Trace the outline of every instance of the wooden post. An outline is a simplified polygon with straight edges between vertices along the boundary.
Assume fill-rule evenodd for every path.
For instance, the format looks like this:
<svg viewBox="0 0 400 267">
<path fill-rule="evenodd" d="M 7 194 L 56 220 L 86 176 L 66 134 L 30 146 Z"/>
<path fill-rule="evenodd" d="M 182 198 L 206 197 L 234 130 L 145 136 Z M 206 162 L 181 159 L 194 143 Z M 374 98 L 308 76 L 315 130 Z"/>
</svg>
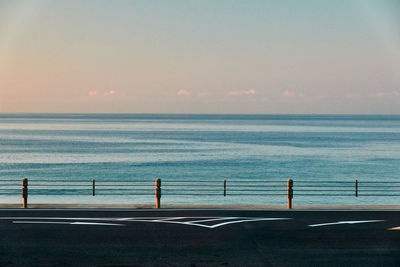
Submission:
<svg viewBox="0 0 400 267">
<path fill-rule="evenodd" d="M 226 179 L 224 179 L 224 198 L 226 195 Z"/>
<path fill-rule="evenodd" d="M 358 180 L 355 180 L 355 196 L 358 197 Z"/>
<path fill-rule="evenodd" d="M 157 178 L 155 184 L 155 189 L 156 203 L 156 207 L 157 209 L 160 208 L 161 191 L 161 179 Z"/>
<path fill-rule="evenodd" d="M 95 196 L 95 179 L 92 179 L 92 196 Z"/>
<path fill-rule="evenodd" d="M 292 179 L 288 179 L 287 184 L 287 191 L 288 205 L 288 209 L 292 209 L 293 190 L 293 181 Z"/>
<path fill-rule="evenodd" d="M 23 208 L 27 208 L 28 206 L 27 200 L 28 198 L 28 180 L 27 178 L 23 178 L 22 181 L 22 192 L 23 204 Z"/>
</svg>

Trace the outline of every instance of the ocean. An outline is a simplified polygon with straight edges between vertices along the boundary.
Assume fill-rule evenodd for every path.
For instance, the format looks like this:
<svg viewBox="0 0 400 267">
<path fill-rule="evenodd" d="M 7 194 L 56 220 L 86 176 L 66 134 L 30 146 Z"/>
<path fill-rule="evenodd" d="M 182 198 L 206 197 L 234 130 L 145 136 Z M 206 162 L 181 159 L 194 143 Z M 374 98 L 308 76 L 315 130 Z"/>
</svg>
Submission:
<svg viewBox="0 0 400 267">
<path fill-rule="evenodd" d="M 284 185 L 289 177 L 293 179 L 296 187 L 296 180 L 320 182 L 329 181 L 389 181 L 400 181 L 400 116 L 396 115 L 191 115 L 169 114 L 0 114 L 0 180 L 15 179 L 19 185 L 22 178 L 27 177 L 31 183 L 37 180 L 62 181 L 99 181 L 142 180 L 154 184 L 154 179 L 159 178 L 163 181 L 194 180 L 220 181 L 227 180 L 229 191 L 229 180 L 246 180 L 250 185 L 252 180 L 282 180 Z M 163 196 L 162 201 L 169 204 L 286 204 L 286 196 L 231 196 Z M 37 203 L 98 203 L 145 204 L 154 202 L 154 196 L 119 195 L 115 196 L 87 196 L 69 195 L 62 192 L 56 195 L 30 195 L 30 201 Z M 297 196 L 295 190 L 294 203 L 303 204 L 399 204 L 400 197 L 391 197 Z M 0 203 L 20 203 L 20 194 L 0 195 Z"/>
</svg>

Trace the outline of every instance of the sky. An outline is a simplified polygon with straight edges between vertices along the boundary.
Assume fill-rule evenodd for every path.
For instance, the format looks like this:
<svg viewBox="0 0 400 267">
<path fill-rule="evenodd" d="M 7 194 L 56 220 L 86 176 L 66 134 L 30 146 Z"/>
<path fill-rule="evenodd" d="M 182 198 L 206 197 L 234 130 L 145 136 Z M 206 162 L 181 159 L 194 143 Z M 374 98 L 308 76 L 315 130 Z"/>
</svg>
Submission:
<svg viewBox="0 0 400 267">
<path fill-rule="evenodd" d="M 400 114 L 400 0 L 372 0 L 244 1 L 171 0 L 117 1 L 0 0 L 0 112 L 81 113 L 206 113 L 309 114 Z"/>
</svg>

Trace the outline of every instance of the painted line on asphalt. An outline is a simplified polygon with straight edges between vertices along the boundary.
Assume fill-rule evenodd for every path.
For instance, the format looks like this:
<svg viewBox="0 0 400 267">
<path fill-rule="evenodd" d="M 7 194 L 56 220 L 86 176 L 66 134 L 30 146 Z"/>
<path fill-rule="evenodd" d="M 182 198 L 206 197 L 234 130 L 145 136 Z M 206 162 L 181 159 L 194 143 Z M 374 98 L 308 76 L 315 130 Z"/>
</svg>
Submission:
<svg viewBox="0 0 400 267">
<path fill-rule="evenodd" d="M 88 225 L 107 226 L 126 226 L 123 224 L 103 223 L 82 222 L 59 222 L 41 221 L 13 221 L 14 224 L 56 224 L 75 225 Z"/>
<path fill-rule="evenodd" d="M 289 220 L 293 218 L 268 218 L 246 217 L 168 217 L 162 218 L 156 217 L 155 219 L 150 217 L 137 217 L 135 218 L 122 218 L 125 220 L 123 221 L 136 222 L 163 223 L 184 225 L 195 226 L 212 229 L 230 224 L 233 224 L 249 222 L 264 221 Z M 226 222 L 214 224 L 213 225 L 205 224 L 200 223 L 202 222 L 223 221 L 221 220 L 231 220 Z M 187 219 L 187 221 L 183 220 Z"/>
<path fill-rule="evenodd" d="M 257 219 L 247 219 L 235 221 L 226 222 L 214 225 L 208 228 L 215 228 L 226 225 L 231 224 L 233 224 L 245 222 L 265 221 L 285 220 L 289 220 L 292 218 L 261 218 Z"/>
<path fill-rule="evenodd" d="M 216 218 L 206 219 L 198 220 L 188 221 L 188 223 L 194 223 L 207 222 L 216 221 L 225 220 L 229 220 L 238 219 L 238 217 L 223 217 L 221 218 Z"/>
<path fill-rule="evenodd" d="M 130 222 L 164 223 L 195 226 L 212 229 L 222 226 L 233 224 L 249 222 L 264 221 L 289 220 L 293 218 L 280 218 L 246 217 L 206 217 L 200 216 L 198 217 L 144 217 L 122 218 L 85 218 L 81 217 L 79 218 L 57 217 L 0 217 L 0 220 L 13 220 L 13 223 L 21 223 L 64 224 L 109 225 L 122 225 L 120 224 L 113 223 L 93 222 L 94 221 L 128 222 Z M 74 222 L 58 222 L 60 221 L 76 221 Z M 214 224 L 206 224 L 204 223 L 218 222 Z"/>
<path fill-rule="evenodd" d="M 76 217 L 21 217 L 15 216 L 17 217 L 0 217 L 0 220 L 74 220 L 78 221 L 82 220 L 97 221 L 112 221 L 117 219 L 115 218 L 94 218 Z"/>
<path fill-rule="evenodd" d="M 350 224 L 355 224 L 368 223 L 381 222 L 385 220 L 365 220 L 363 221 L 339 221 L 335 222 L 325 223 L 316 224 L 308 225 L 310 227 L 330 226 L 333 225 Z"/>
<path fill-rule="evenodd" d="M 40 221 L 13 221 L 14 224 L 71 224 L 71 222 L 56 222 Z"/>
<path fill-rule="evenodd" d="M 86 222 L 73 222 L 69 224 L 76 225 L 97 225 L 112 226 L 126 226 L 123 224 L 107 223 L 102 223 Z"/>
<path fill-rule="evenodd" d="M 154 219 L 154 221 L 166 221 L 175 220 L 184 219 L 188 217 L 167 217 L 169 218 Z"/>
</svg>

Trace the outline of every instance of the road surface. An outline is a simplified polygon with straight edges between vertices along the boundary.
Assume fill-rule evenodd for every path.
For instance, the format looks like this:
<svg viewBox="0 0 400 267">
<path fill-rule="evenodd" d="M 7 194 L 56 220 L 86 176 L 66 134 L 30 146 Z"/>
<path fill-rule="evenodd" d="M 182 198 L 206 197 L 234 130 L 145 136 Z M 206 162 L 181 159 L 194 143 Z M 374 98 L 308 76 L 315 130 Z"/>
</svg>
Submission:
<svg viewBox="0 0 400 267">
<path fill-rule="evenodd" d="M 15 210 L 5 209 L 0 211 L 0 266 L 292 266 L 400 266 L 400 211 L 298 211 L 224 210 L 41 210 Z"/>
</svg>

